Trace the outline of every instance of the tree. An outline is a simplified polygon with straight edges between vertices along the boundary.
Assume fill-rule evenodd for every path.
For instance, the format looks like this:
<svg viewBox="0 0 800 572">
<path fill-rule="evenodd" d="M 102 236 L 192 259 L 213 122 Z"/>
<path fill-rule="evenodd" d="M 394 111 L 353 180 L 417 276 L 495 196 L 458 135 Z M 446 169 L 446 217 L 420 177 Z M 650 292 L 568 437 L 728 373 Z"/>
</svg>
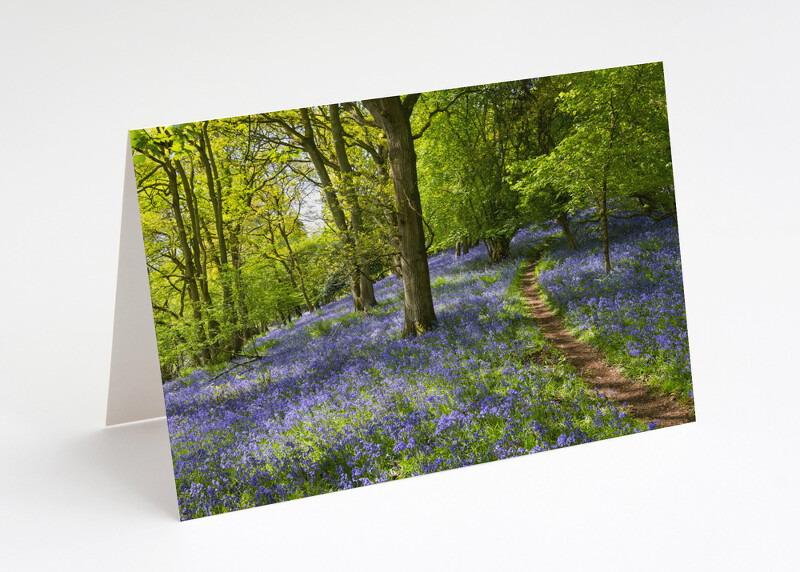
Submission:
<svg viewBox="0 0 800 572">
<path fill-rule="evenodd" d="M 245 117 L 172 126 L 131 132 L 154 310 L 165 379 L 187 365 L 209 365 L 240 354 L 251 335 L 266 330 L 271 320 L 285 320 L 303 306 L 310 310 L 316 306 L 311 293 L 318 290 L 319 274 L 306 271 L 313 248 L 308 245 L 308 236 L 300 218 L 307 190 L 296 166 L 291 170 L 292 153 L 276 156 L 275 147 L 255 137 L 253 118 Z M 266 276 L 272 286 L 263 283 Z"/>
<path fill-rule="evenodd" d="M 211 313 L 212 300 L 208 285 L 208 271 L 199 222 L 199 208 L 193 188 L 181 162 L 176 156 L 183 148 L 183 138 L 176 139 L 170 129 L 157 128 L 149 131 L 142 130 L 131 133 L 132 147 L 139 153 L 136 163 L 148 173 L 137 174 L 140 195 L 146 193 L 139 201 L 143 211 L 143 230 L 148 248 L 151 284 L 155 275 L 163 277 L 166 288 L 152 289 L 155 313 L 173 317 L 184 324 L 179 339 L 187 344 L 187 348 L 196 363 L 208 363 L 215 357 L 218 348 L 216 340 L 220 324 Z M 160 219 L 172 218 L 172 233 L 166 233 L 156 226 L 150 227 L 144 212 L 160 213 Z M 185 299 L 187 292 L 191 309 L 191 321 L 184 315 Z M 179 297 L 178 311 L 170 307 L 176 296 Z"/>
<path fill-rule="evenodd" d="M 534 158 L 528 164 L 533 193 L 548 186 L 566 190 L 570 196 L 568 209 L 591 204 L 597 210 L 601 229 L 605 273 L 611 272 L 608 229 L 609 201 L 615 198 L 636 198 L 654 208 L 659 207 L 673 213 L 671 160 L 666 118 L 665 91 L 661 64 L 645 64 L 576 74 L 570 78 L 569 89 L 559 97 L 559 107 L 572 117 L 572 128 L 551 153 Z"/>
<path fill-rule="evenodd" d="M 550 182 L 538 186 L 532 181 L 529 167 L 532 158 L 549 155 L 569 132 L 571 125 L 571 116 L 558 106 L 559 98 L 569 87 L 563 76 L 537 78 L 531 82 L 531 88 L 526 99 L 524 112 L 532 128 L 533 136 L 528 155 L 517 160 L 511 167 L 514 180 L 513 186 L 521 195 L 520 210 L 527 220 L 539 223 L 554 219 L 561 227 L 564 237 L 569 247 L 575 249 L 576 243 L 570 227 L 570 219 L 574 206 L 571 202 L 571 196 L 567 190 Z"/>
<path fill-rule="evenodd" d="M 443 246 L 456 243 L 467 245 L 476 240 L 483 241 L 490 259 L 497 262 L 508 255 L 510 242 L 519 229 L 529 223 L 520 208 L 520 192 L 511 182 L 511 166 L 522 157 L 528 157 L 534 144 L 533 127 L 527 113 L 532 81 L 520 81 L 428 93 L 423 100 L 426 107 L 442 110 L 431 122 L 429 131 L 422 143 L 421 168 L 423 175 L 424 203 Z"/>
<path fill-rule="evenodd" d="M 355 187 L 354 170 L 349 160 L 345 142 L 345 134 L 340 115 L 339 104 L 333 104 L 329 106 L 330 122 L 330 128 L 337 162 L 339 167 L 338 171 L 345 199 L 349 205 L 351 239 L 348 244 L 354 251 L 352 255 L 354 260 L 352 281 L 353 295 L 357 309 L 365 310 L 378 304 L 375 297 L 372 278 L 369 273 L 369 262 L 362 240 L 364 238 L 363 215 L 357 191 Z"/>
<path fill-rule="evenodd" d="M 433 306 L 422 212 L 417 175 L 417 160 L 410 120 L 412 112 L 420 94 L 410 94 L 401 99 L 399 96 L 366 100 L 362 102 L 386 136 L 390 169 L 394 188 L 397 214 L 398 243 L 404 294 L 404 335 L 410 336 L 421 334 L 435 326 L 437 321 Z"/>
<path fill-rule="evenodd" d="M 429 248 L 457 245 L 465 251 L 480 239 L 495 262 L 508 254 L 511 239 L 523 225 L 557 219 L 570 243 L 569 217 L 576 209 L 595 205 L 603 233 L 605 270 L 611 271 L 607 227 L 615 202 L 624 199 L 655 217 L 675 216 L 661 66 L 647 65 L 568 76 L 564 81 L 547 78 L 298 109 L 289 111 L 133 131 L 132 141 L 158 339 L 162 347 L 162 367 L 170 375 L 184 366 L 214 364 L 245 352 L 247 340 L 277 322 L 285 322 L 349 291 L 358 312 L 376 305 L 373 283 L 392 269 L 403 279 L 404 335 L 416 336 L 436 326 L 427 255 Z M 319 191 L 319 226 L 306 224 L 309 201 Z"/>
<path fill-rule="evenodd" d="M 306 274 L 297 251 L 299 241 L 307 236 L 300 219 L 304 202 L 308 193 L 297 179 L 290 176 L 283 167 L 270 184 L 260 191 L 253 206 L 255 218 L 254 234 L 260 237 L 260 251 L 262 256 L 277 263 L 285 271 L 289 284 L 302 295 L 303 302 L 308 311 L 313 311 L 315 306 L 306 283 Z"/>
<path fill-rule="evenodd" d="M 362 215 L 357 196 L 352 187 L 353 175 L 344 140 L 344 132 L 339 114 L 339 105 L 330 105 L 329 109 L 330 117 L 318 117 L 311 108 L 302 108 L 295 112 L 264 114 L 260 117 L 262 124 L 279 127 L 288 140 L 268 134 L 267 138 L 286 148 L 296 147 L 303 150 L 314 167 L 323 196 L 335 226 L 339 233 L 348 263 L 351 283 L 351 293 L 355 309 L 363 312 L 376 304 L 373 286 L 374 281 L 368 272 L 363 257 L 359 255 L 360 235 L 362 231 Z M 324 138 L 330 132 L 336 159 L 330 159 L 324 152 L 324 143 L 320 144 L 320 135 Z M 340 179 L 337 187 L 329 171 L 337 173 Z"/>
</svg>

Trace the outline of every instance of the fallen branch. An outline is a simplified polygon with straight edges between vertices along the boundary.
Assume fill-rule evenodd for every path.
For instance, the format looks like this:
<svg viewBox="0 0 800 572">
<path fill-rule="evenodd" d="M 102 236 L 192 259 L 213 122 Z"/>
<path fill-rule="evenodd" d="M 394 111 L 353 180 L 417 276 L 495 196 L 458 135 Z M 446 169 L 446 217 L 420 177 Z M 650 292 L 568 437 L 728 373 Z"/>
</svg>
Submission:
<svg viewBox="0 0 800 572">
<path fill-rule="evenodd" d="M 224 370 L 215 376 L 208 379 L 208 381 L 213 381 L 221 377 L 226 374 L 231 372 L 235 369 L 263 359 L 264 359 L 264 356 L 257 355 L 253 357 L 252 356 L 238 355 L 233 358 L 240 357 L 250 357 L 252 358 L 244 362 L 238 363 Z"/>
</svg>

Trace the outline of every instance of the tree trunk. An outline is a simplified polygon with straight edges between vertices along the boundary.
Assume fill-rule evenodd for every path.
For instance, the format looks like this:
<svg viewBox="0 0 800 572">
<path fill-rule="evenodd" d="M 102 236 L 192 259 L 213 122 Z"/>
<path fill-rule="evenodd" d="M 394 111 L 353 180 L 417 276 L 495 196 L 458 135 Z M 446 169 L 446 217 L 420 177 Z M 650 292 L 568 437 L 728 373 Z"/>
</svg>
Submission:
<svg viewBox="0 0 800 572">
<path fill-rule="evenodd" d="M 397 206 L 399 245 L 403 283 L 405 320 L 403 334 L 409 336 L 421 334 L 435 326 L 437 321 L 433 305 L 422 215 L 422 210 L 417 178 L 416 157 L 410 123 L 411 112 L 419 94 L 406 96 L 404 101 L 399 96 L 362 101 L 364 105 L 386 134 L 389 154 L 389 159 Z"/>
<path fill-rule="evenodd" d="M 232 334 L 233 336 L 233 354 L 239 354 L 243 348 L 248 338 L 255 333 L 249 325 L 249 313 L 246 302 L 244 289 L 242 283 L 241 262 L 241 246 L 239 242 L 239 236 L 242 229 L 237 225 L 231 233 L 230 248 L 231 260 L 233 275 L 233 285 L 235 305 L 236 322 L 237 326 Z"/>
<path fill-rule="evenodd" d="M 348 158 L 344 138 L 344 131 L 341 124 L 339 108 L 338 104 L 329 105 L 331 129 L 337 161 L 344 189 L 349 202 L 351 237 L 353 246 L 355 250 L 353 254 L 354 259 L 353 294 L 358 294 L 359 299 L 354 301 L 357 310 L 364 311 L 377 305 L 372 282 L 367 275 L 367 261 L 361 243 L 363 217 L 357 194 L 353 188 L 352 174 L 353 170 Z"/>
<path fill-rule="evenodd" d="M 603 254 L 605 269 L 605 273 L 609 274 L 611 270 L 608 225 L 607 187 L 607 180 L 606 173 L 608 169 L 606 165 L 602 185 L 601 204 L 600 215 L 602 231 Z"/>
<path fill-rule="evenodd" d="M 391 249 L 394 253 L 391 258 L 392 260 L 392 270 L 395 277 L 402 280 L 401 261 L 399 251 L 399 241 L 397 219 L 396 211 L 392 208 L 387 208 L 385 214 L 386 219 L 390 230 L 389 241 Z"/>
<path fill-rule="evenodd" d="M 361 283 L 357 273 L 357 268 L 353 268 L 351 271 L 350 281 L 351 283 L 351 297 L 354 305 L 354 309 L 359 312 L 364 310 L 362 303 L 361 288 Z"/>
<path fill-rule="evenodd" d="M 360 282 L 362 303 L 365 310 L 377 306 L 377 301 L 375 297 L 373 280 L 362 272 L 360 276 Z"/>
<path fill-rule="evenodd" d="M 402 266 L 400 254 L 398 253 L 392 257 L 393 269 L 394 276 L 398 279 L 402 279 Z M 399 240 L 398 242 L 398 250 L 399 248 Z"/>
<path fill-rule="evenodd" d="M 351 292 L 356 310 L 363 310 L 363 303 L 360 297 L 361 293 L 361 287 L 358 268 L 358 263 L 355 257 L 356 253 L 356 246 L 351 227 L 348 223 L 338 198 L 336 194 L 323 157 L 316 143 L 312 124 L 308 108 L 301 108 L 300 113 L 304 133 L 300 143 L 309 155 L 320 179 L 325 199 L 341 237 L 347 248 L 352 251 L 352 258 L 349 262 L 351 269 Z M 357 293 L 360 298 L 355 298 Z"/>
<path fill-rule="evenodd" d="M 213 208 L 215 226 L 217 233 L 217 244 L 219 251 L 219 272 L 222 285 L 222 297 L 223 321 L 227 331 L 229 323 L 236 331 L 237 321 L 233 297 L 233 290 L 230 284 L 228 248 L 225 230 L 223 210 L 223 200 L 221 184 L 217 170 L 213 150 L 208 132 L 209 121 L 205 121 L 203 124 L 200 142 L 197 147 L 201 161 L 204 167 L 210 200 Z M 229 340 L 224 350 L 230 352 L 234 351 L 235 340 Z"/>
<path fill-rule="evenodd" d="M 563 231 L 563 234 L 568 245 L 571 250 L 575 250 L 577 246 L 573 235 L 570 230 L 569 221 L 567 213 L 561 213 L 556 219 Z"/>
<path fill-rule="evenodd" d="M 197 285 L 195 269 L 190 244 L 181 212 L 181 203 L 178 188 L 178 178 L 176 170 L 172 164 L 166 163 L 166 170 L 168 177 L 168 183 L 171 199 L 171 206 L 178 231 L 179 240 L 184 258 L 184 279 L 187 284 L 195 323 L 195 334 L 198 339 L 199 348 L 195 349 L 194 360 L 201 364 L 206 364 L 213 358 L 212 351 L 209 345 L 203 323 L 203 315 L 201 308 L 200 292 Z"/>
<path fill-rule="evenodd" d="M 503 237 L 497 237 L 484 240 L 484 242 L 489 258 L 491 262 L 499 262 L 508 256 L 510 252 L 510 240 Z"/>
<path fill-rule="evenodd" d="M 174 164 L 176 171 L 180 176 L 180 180 L 183 187 L 186 204 L 190 217 L 191 229 L 191 233 L 186 232 L 187 237 L 187 241 L 191 247 L 191 251 L 193 258 L 194 271 L 198 279 L 201 294 L 204 302 L 210 305 L 211 301 L 208 286 L 208 281 L 207 270 L 200 256 L 202 240 L 197 203 L 193 188 L 180 160 L 176 160 Z"/>
<path fill-rule="evenodd" d="M 288 232 L 283 224 L 279 224 L 278 229 L 289 254 L 289 261 L 290 265 L 297 273 L 299 281 L 299 286 L 308 310 L 313 311 L 313 305 L 308 295 L 306 287 L 304 274 L 291 246 Z M 297 288 L 294 278 L 293 272 L 289 271 L 289 276 L 293 286 Z M 273 243 L 273 249 L 277 257 L 278 253 Z"/>
<path fill-rule="evenodd" d="M 606 274 L 610 274 L 611 270 L 608 225 L 608 179 L 611 166 L 609 158 L 603 167 L 603 173 L 601 189 L 601 196 L 600 215 L 602 231 L 603 251 L 604 265 Z M 614 147 L 616 132 L 618 111 L 615 108 L 613 93 L 610 98 L 611 120 L 609 131 L 608 150 L 610 158 L 611 152 Z"/>
</svg>

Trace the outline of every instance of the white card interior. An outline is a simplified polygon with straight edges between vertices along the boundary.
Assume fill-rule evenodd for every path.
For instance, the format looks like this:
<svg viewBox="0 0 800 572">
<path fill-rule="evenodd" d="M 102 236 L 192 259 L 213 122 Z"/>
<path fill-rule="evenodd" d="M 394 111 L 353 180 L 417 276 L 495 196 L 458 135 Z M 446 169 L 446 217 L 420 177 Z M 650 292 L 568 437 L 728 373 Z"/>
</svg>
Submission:
<svg viewBox="0 0 800 572">
<path fill-rule="evenodd" d="M 118 272 L 106 422 L 107 426 L 165 416 L 165 408 L 162 390 L 160 369 L 145 257 L 143 238 L 137 196 L 137 191 L 130 144 L 128 139 L 124 184 Z"/>
</svg>

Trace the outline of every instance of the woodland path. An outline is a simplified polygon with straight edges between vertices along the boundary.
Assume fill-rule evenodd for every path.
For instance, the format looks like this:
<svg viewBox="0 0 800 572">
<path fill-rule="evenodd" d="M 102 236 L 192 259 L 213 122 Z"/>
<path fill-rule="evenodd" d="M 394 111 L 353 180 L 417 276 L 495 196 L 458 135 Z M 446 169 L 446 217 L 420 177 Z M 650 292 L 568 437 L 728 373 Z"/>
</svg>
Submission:
<svg viewBox="0 0 800 572">
<path fill-rule="evenodd" d="M 591 387 L 596 389 L 611 401 L 620 406 L 624 403 L 627 414 L 647 423 L 655 422 L 658 428 L 696 421 L 693 408 L 679 402 L 672 396 L 657 391 L 640 382 L 632 380 L 622 375 L 618 369 L 609 364 L 605 358 L 598 350 L 579 340 L 567 330 L 562 319 L 547 307 L 536 288 L 537 282 L 535 271 L 536 257 L 526 269 L 523 277 L 522 288 L 532 315 L 550 343 L 556 346 L 576 369 L 580 377 Z"/>
</svg>

